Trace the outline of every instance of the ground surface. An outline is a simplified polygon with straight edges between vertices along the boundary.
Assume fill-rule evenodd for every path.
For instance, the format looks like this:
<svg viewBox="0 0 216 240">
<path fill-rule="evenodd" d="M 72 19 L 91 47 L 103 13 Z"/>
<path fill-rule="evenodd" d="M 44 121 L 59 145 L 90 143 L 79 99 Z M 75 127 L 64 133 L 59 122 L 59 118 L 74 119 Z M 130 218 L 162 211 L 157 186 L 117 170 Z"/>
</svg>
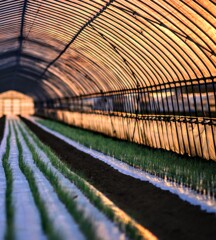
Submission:
<svg viewBox="0 0 216 240">
<path fill-rule="evenodd" d="M 215 239 L 216 233 L 216 219 L 215 215 L 206 213 L 200 210 L 199 207 L 192 206 L 188 203 L 184 202 L 174 195 L 166 191 L 163 191 L 146 182 L 144 182 L 122 174 L 112 168 L 106 164 L 84 153 L 79 151 L 56 137 L 46 132 L 26 119 L 23 119 L 29 127 L 43 142 L 51 147 L 58 156 L 69 165 L 72 170 L 78 172 L 83 176 L 99 190 L 102 192 L 121 208 L 133 217 L 140 223 L 146 227 L 161 239 Z"/>
</svg>

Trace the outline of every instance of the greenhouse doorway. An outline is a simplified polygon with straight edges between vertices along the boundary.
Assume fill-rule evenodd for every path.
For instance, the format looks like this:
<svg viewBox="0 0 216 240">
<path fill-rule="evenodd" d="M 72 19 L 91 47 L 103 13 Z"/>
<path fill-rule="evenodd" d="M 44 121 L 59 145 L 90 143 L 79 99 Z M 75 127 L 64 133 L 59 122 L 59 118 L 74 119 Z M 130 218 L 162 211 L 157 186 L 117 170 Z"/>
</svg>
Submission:
<svg viewBox="0 0 216 240">
<path fill-rule="evenodd" d="M 20 105 L 20 101 L 21 103 L 20 99 L 3 99 L 3 115 L 19 115 L 21 111 L 20 110 L 21 106 Z"/>
<path fill-rule="evenodd" d="M 0 95 L 0 116 L 5 115 L 30 115 L 34 114 L 34 102 L 32 98 L 24 94 L 14 91 L 8 91 L 1 94 Z"/>
</svg>

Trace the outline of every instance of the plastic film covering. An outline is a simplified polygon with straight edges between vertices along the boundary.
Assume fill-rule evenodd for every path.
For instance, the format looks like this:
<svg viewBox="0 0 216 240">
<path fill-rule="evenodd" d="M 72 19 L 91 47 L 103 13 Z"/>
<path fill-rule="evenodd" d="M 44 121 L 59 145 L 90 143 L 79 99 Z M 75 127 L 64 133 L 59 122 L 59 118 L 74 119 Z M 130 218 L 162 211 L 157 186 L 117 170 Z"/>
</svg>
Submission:
<svg viewBox="0 0 216 240">
<path fill-rule="evenodd" d="M 29 95 L 35 99 L 38 112 L 42 112 L 46 109 L 55 109 L 95 115 L 104 115 L 107 119 L 111 117 L 134 121 L 134 127 L 128 139 L 134 141 L 155 147 L 215 160 L 215 137 L 216 100 L 215 96 L 216 68 L 216 0 L 180 0 L 176 1 L 166 0 L 56 0 L 41 1 L 26 0 L 18 1 L 7 0 L 0 2 L 0 69 L 1 77 L 0 92 L 13 89 Z M 148 129 L 154 129 L 155 138 L 152 133 L 148 140 L 135 140 L 134 135 L 138 126 L 138 122 L 149 124 Z M 148 128 L 146 124 L 140 135 Z M 170 141 L 169 134 L 176 138 Z M 202 149 L 207 145 L 207 150 Z"/>
</svg>

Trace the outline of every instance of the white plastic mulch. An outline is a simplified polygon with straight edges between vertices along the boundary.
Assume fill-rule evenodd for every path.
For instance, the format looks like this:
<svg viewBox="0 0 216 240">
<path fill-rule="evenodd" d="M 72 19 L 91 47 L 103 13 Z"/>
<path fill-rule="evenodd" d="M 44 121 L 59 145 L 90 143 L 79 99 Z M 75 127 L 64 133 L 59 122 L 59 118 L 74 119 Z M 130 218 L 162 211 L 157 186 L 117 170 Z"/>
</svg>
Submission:
<svg viewBox="0 0 216 240">
<path fill-rule="evenodd" d="M 7 119 L 5 125 L 4 134 L 1 142 L 0 149 L 0 239 L 3 239 L 4 237 L 6 226 L 6 216 L 5 199 L 6 181 L 3 165 L 2 167 L 2 161 L 4 154 L 6 151 L 6 145 L 8 133 L 8 123 Z"/>
<path fill-rule="evenodd" d="M 45 205 L 50 219 L 51 219 L 53 227 L 60 235 L 62 239 L 69 240 L 80 240 L 85 239 L 78 226 L 69 213 L 63 204 L 59 199 L 53 188 L 42 172 L 38 169 L 33 160 L 32 155 L 20 132 L 16 126 L 16 128 L 18 131 L 18 136 L 22 146 L 23 150 L 23 154 L 25 163 L 32 169 L 39 191 L 41 197 Z M 30 238 L 22 238 L 25 239 L 32 239 Z"/>
<path fill-rule="evenodd" d="M 35 117 L 29 117 L 29 119 L 44 130 L 50 133 L 64 141 L 77 149 L 86 153 L 104 162 L 112 167 L 118 171 L 124 174 L 140 180 L 142 181 L 146 181 L 163 190 L 166 190 L 176 195 L 181 199 L 190 203 L 190 204 L 199 206 L 203 210 L 210 213 L 216 213 L 216 201 L 210 197 L 202 195 L 188 188 L 175 183 L 170 181 L 165 180 L 160 178 L 133 167 L 119 160 L 104 154 L 95 150 L 93 150 L 68 138 L 61 134 L 48 128 L 37 122 Z"/>
<path fill-rule="evenodd" d="M 29 185 L 25 177 L 21 171 L 19 167 L 18 157 L 19 157 L 18 153 L 18 148 L 16 142 L 15 134 L 12 125 L 11 126 L 10 150 L 9 158 L 9 162 L 12 170 L 13 179 L 12 201 L 14 208 L 14 231 L 16 235 L 16 240 L 39 239 L 45 239 L 41 226 L 41 223 L 39 213 L 34 201 Z"/>
<path fill-rule="evenodd" d="M 68 191 L 71 195 L 73 197 L 74 195 L 78 209 L 83 213 L 86 218 L 90 219 L 92 224 L 93 224 L 94 231 L 96 235 L 99 239 L 108 240 L 112 240 L 116 239 L 121 240 L 126 239 L 126 237 L 113 222 L 112 222 L 102 213 L 94 206 L 90 203 L 90 202 L 80 190 L 71 182 L 66 178 L 51 164 L 49 159 L 45 153 L 40 149 L 22 125 L 20 125 L 25 133 L 30 143 L 32 143 L 38 153 L 40 157 L 47 165 L 51 170 L 57 176 L 62 187 Z"/>
</svg>

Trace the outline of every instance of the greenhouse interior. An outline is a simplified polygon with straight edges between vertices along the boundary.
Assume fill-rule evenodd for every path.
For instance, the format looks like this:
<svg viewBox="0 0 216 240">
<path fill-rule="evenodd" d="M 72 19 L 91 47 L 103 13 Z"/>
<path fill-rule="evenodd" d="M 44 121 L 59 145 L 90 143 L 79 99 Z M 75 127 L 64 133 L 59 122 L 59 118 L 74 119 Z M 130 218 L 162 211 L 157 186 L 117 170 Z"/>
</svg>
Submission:
<svg viewBox="0 0 216 240">
<path fill-rule="evenodd" d="M 216 240 L 216 0 L 35 0 L 1 0 L 0 5 L 0 208 L 0 240 L 157 240 Z"/>
</svg>

